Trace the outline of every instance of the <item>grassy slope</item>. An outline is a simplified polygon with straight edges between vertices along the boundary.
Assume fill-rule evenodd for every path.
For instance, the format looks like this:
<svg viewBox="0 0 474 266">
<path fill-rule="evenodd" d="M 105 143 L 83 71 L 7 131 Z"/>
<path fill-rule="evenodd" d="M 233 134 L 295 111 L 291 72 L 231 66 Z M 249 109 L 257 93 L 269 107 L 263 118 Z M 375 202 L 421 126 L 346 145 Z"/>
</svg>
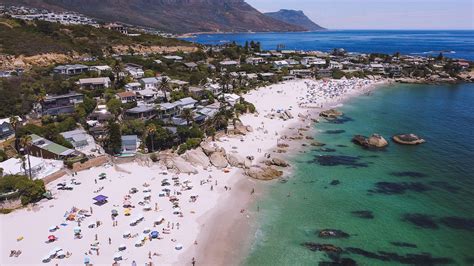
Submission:
<svg viewBox="0 0 474 266">
<path fill-rule="evenodd" d="M 30 22 L 4 18 L 0 18 L 0 53 L 12 55 L 24 55 L 28 56 L 46 53 L 65 53 L 76 52 L 80 54 L 102 55 L 103 51 L 109 51 L 111 47 L 118 45 L 128 45 L 132 46 L 138 44 L 148 46 L 192 46 L 192 44 L 180 40 L 144 34 L 137 37 L 131 37 L 112 31 L 106 29 L 80 25 L 74 26 L 68 26 L 40 21 Z"/>
</svg>

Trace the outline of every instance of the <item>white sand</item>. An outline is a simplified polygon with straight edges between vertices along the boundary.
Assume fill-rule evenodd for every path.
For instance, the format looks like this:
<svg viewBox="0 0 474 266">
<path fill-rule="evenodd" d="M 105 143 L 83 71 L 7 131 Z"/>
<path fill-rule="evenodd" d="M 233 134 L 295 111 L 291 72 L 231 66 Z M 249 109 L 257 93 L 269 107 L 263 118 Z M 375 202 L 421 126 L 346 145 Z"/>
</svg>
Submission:
<svg viewBox="0 0 474 266">
<path fill-rule="evenodd" d="M 57 190 L 57 184 L 65 181 L 70 185 L 71 175 L 47 185 L 52 190 L 55 200 L 39 202 L 33 209 L 21 209 L 7 215 L 0 215 L 1 240 L 0 245 L 0 265 L 27 264 L 42 264 L 42 258 L 48 255 L 54 248 L 59 247 L 73 254 L 68 258 L 51 260 L 50 264 L 83 264 L 84 258 L 94 242 L 96 233 L 98 237 L 100 256 L 94 251 L 88 256 L 92 264 L 111 264 L 120 244 L 125 244 L 127 249 L 122 252 L 123 263 L 131 264 L 133 260 L 138 264 L 149 262 L 156 264 L 181 264 L 190 262 L 179 261 L 184 253 L 193 255 L 198 249 L 194 243 L 207 219 L 214 216 L 204 215 L 219 206 L 225 206 L 221 202 L 238 200 L 230 197 L 224 186 L 232 187 L 243 177 L 233 168 L 228 174 L 214 168 L 208 170 L 200 169 L 197 175 L 174 175 L 170 173 L 163 175 L 164 170 L 157 165 L 151 167 L 141 166 L 137 163 L 120 164 L 128 173 L 104 166 L 81 172 L 75 177 L 82 185 L 73 185 L 74 191 L 65 191 Z M 262 88 L 245 95 L 245 99 L 255 104 L 259 114 L 241 116 L 242 123 L 253 127 L 254 132 L 244 136 L 222 138 L 215 143 L 225 148 L 227 152 L 238 152 L 243 156 L 254 156 L 256 162 L 262 159 L 264 154 L 272 150 L 283 133 L 303 119 L 298 118 L 298 114 L 308 114 L 315 111 L 304 108 L 308 105 L 327 108 L 334 106 L 348 97 L 365 92 L 374 83 L 366 81 L 338 81 L 326 84 L 321 81 L 298 80 Z M 79 226 L 77 222 L 68 221 L 66 226 L 60 226 L 65 220 L 64 214 L 73 207 L 86 210 L 93 207 L 93 214 L 81 223 L 82 239 L 74 239 L 74 227 Z M 158 197 L 158 193 L 162 190 L 161 181 L 166 177 L 171 184 L 171 195 L 182 192 L 177 196 L 183 217 L 173 214 L 172 204 L 167 197 Z M 162 239 L 146 241 L 142 247 L 134 247 L 145 228 L 158 231 Z M 128 217 L 124 216 L 123 200 L 133 186 L 140 191 L 131 195 L 131 203 L 135 206 Z M 284 121 L 277 118 L 272 119 L 264 117 L 278 109 L 290 111 L 295 118 Z M 144 211 L 138 202 L 143 201 L 144 189 L 151 189 L 151 211 Z M 192 190 L 181 191 L 181 186 L 173 186 L 172 176 L 178 176 L 180 182 L 191 180 Z M 102 206 L 94 206 L 92 198 L 100 194 L 108 196 L 108 203 Z M 144 214 L 144 220 L 135 226 L 128 225 L 138 214 Z M 118 209 L 117 226 L 112 226 L 111 209 Z M 164 224 L 154 227 L 154 221 L 159 215 L 165 218 Z M 20 257 L 9 257 L 10 250 L 22 250 Z M 45 243 L 47 237 L 52 234 L 59 238 L 53 243 Z M 100 220 L 103 224 L 97 228 L 88 228 L 89 224 Z M 128 231 L 139 237 L 125 239 L 121 236 Z M 191 195 L 198 195 L 198 200 L 193 203 L 189 202 Z M 106 180 L 99 180 L 98 175 L 103 172 L 107 174 Z M 60 229 L 53 233 L 49 232 L 49 228 L 57 225 Z M 168 228 L 169 223 L 170 234 L 162 234 L 162 228 Z M 174 249 L 177 243 L 184 245 L 182 250 Z M 160 254 L 149 259 L 149 252 Z M 156 202 L 159 207 L 159 212 L 154 210 Z M 199 185 L 202 180 L 208 181 L 205 185 Z M 93 192 L 101 187 L 105 187 L 98 193 Z M 306 119 L 304 123 L 310 125 L 310 120 Z M 150 187 L 144 187 L 143 183 L 149 183 Z M 22 241 L 17 241 L 17 237 L 23 237 Z M 107 242 L 110 236 L 112 243 Z"/>
</svg>

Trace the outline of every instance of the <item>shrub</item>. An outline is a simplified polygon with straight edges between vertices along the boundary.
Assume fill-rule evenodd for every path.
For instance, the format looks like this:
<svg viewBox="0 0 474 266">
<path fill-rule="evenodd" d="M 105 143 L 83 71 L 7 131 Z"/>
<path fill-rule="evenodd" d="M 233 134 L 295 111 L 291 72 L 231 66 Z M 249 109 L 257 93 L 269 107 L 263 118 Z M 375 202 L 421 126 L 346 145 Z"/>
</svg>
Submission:
<svg viewBox="0 0 474 266">
<path fill-rule="evenodd" d="M 10 175 L 0 178 L 0 193 L 3 193 L 18 190 L 22 205 L 25 205 L 32 202 L 36 202 L 42 199 L 43 195 L 46 191 L 43 180 L 30 180 L 27 176 L 21 175 Z"/>
</svg>

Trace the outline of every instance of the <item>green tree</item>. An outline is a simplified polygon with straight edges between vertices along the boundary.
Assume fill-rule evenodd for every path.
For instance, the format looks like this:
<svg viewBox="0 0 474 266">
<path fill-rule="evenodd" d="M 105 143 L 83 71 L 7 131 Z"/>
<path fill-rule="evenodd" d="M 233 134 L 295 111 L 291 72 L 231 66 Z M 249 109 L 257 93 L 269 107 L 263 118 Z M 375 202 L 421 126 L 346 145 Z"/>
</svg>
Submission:
<svg viewBox="0 0 474 266">
<path fill-rule="evenodd" d="M 116 98 L 112 98 L 107 102 L 106 107 L 107 105 L 107 110 L 117 117 L 121 112 L 122 104 L 120 100 Z"/>
<path fill-rule="evenodd" d="M 151 151 L 154 152 L 154 136 L 157 130 L 156 126 L 153 124 L 151 124 L 146 127 L 146 131 L 148 139 L 150 139 L 151 145 Z"/>
<path fill-rule="evenodd" d="M 121 135 L 120 125 L 114 121 L 110 121 L 108 125 L 108 129 L 107 148 L 108 152 L 114 155 L 120 153 L 122 148 Z"/>
<path fill-rule="evenodd" d="M 194 115 L 193 117 L 193 113 L 191 109 L 184 109 L 181 113 L 181 117 L 186 120 L 187 125 L 189 125 L 192 120 L 193 122 Z"/>
<path fill-rule="evenodd" d="M 30 148 L 32 143 L 32 139 L 31 136 L 27 135 L 24 135 L 20 140 L 20 144 L 23 148 L 24 149 L 27 156 L 28 164 L 28 174 L 30 179 L 32 179 L 32 173 L 30 157 Z M 26 169 L 25 170 L 26 172 Z"/>
<path fill-rule="evenodd" d="M 162 77 L 159 87 L 159 90 L 163 92 L 164 96 L 165 103 L 166 102 L 168 102 L 167 93 L 170 89 L 170 85 L 168 79 L 166 77 Z"/>
<path fill-rule="evenodd" d="M 155 72 L 153 70 L 147 69 L 149 70 L 144 71 L 144 76 L 147 78 L 151 77 L 155 77 Z"/>
</svg>

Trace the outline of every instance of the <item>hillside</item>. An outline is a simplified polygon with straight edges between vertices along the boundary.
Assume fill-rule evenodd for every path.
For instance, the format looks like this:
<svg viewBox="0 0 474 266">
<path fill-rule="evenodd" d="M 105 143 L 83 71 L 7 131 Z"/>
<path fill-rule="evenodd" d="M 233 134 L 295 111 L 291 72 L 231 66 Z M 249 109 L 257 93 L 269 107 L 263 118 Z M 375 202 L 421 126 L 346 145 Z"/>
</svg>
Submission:
<svg viewBox="0 0 474 266">
<path fill-rule="evenodd" d="M 175 39 L 145 34 L 133 37 L 127 36 L 120 33 L 102 28 L 95 28 L 90 26 L 76 25 L 69 26 L 41 21 L 29 22 L 13 19 L 0 18 L 0 54 L 33 56 L 34 55 L 49 53 L 70 54 L 70 53 L 87 54 L 95 56 L 115 52 L 126 46 L 134 49 L 150 47 L 174 47 L 178 46 L 189 47 L 194 47 L 191 43 Z"/>
<path fill-rule="evenodd" d="M 227 32 L 236 31 L 240 32 L 251 31 L 299 31 L 304 30 L 301 26 L 291 25 L 264 15 L 248 4 L 243 0 L 0 0 L 2 4 L 23 5 L 61 11 L 75 11 L 105 21 L 117 21 L 130 24 L 155 28 L 170 32 L 182 33 L 197 32 L 214 32 L 223 31 Z"/>
<path fill-rule="evenodd" d="M 266 15 L 277 20 L 290 24 L 301 27 L 308 31 L 313 31 L 324 30 L 324 28 L 314 22 L 305 15 L 303 11 L 289 10 L 285 9 L 281 9 L 280 11 L 274 12 L 265 13 L 265 16 Z"/>
</svg>

